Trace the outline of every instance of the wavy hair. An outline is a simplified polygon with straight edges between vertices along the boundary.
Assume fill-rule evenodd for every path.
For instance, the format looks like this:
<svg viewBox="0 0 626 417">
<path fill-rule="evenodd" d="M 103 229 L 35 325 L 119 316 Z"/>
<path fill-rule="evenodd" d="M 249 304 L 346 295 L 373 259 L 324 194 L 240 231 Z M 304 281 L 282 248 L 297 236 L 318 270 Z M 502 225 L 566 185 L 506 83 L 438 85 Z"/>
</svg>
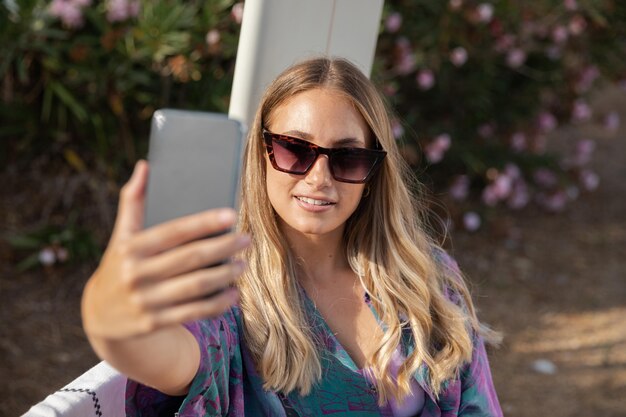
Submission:
<svg viewBox="0 0 626 417">
<path fill-rule="evenodd" d="M 244 156 L 239 230 L 252 236 L 252 244 L 243 255 L 249 266 L 239 282 L 245 341 L 267 389 L 288 393 L 297 389 L 303 395 L 308 394 L 322 375 L 319 348 L 307 319 L 303 298 L 296 276 L 295 260 L 280 230 L 266 190 L 266 164 L 262 128 L 268 125 L 274 110 L 293 95 L 317 88 L 330 89 L 348 98 L 359 112 L 387 155 L 380 169 L 370 181 L 370 195 L 362 200 L 358 208 L 348 220 L 344 232 L 344 245 L 350 266 L 357 275 L 385 327 L 385 331 L 367 365 L 375 378 L 381 405 L 391 398 L 401 400 L 410 394 L 410 379 L 422 364 L 427 364 L 431 390 L 437 396 L 444 381 L 457 375 L 462 365 L 471 360 L 473 339 L 476 335 L 491 336 L 490 330 L 479 323 L 467 287 L 458 272 L 436 258 L 445 254 L 426 231 L 424 204 L 420 185 L 402 158 L 392 133 L 388 110 L 384 101 L 374 86 L 356 67 L 346 60 L 321 57 L 298 63 L 281 73 L 266 90 L 250 130 Z M 412 335 L 413 351 L 400 368 L 397 381 L 389 371 L 392 355 L 401 342 L 402 334 L 408 331 Z"/>
</svg>

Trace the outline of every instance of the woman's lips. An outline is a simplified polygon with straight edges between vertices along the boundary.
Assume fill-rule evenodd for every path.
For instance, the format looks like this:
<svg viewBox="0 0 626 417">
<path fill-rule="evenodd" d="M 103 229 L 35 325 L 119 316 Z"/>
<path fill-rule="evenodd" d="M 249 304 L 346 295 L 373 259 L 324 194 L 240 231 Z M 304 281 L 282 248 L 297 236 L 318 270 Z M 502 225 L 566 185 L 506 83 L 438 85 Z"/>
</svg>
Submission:
<svg viewBox="0 0 626 417">
<path fill-rule="evenodd" d="M 315 212 L 321 212 L 326 211 L 333 207 L 337 203 L 324 199 L 315 198 L 303 196 L 294 196 L 300 207 L 301 207 L 308 211 Z"/>
</svg>

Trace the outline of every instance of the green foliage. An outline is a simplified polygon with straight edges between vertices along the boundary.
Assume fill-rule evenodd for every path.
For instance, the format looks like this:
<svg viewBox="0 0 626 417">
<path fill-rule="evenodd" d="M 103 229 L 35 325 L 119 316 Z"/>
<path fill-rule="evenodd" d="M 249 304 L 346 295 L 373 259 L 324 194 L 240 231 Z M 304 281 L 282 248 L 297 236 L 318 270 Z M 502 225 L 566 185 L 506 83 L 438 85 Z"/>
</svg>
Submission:
<svg viewBox="0 0 626 417">
<path fill-rule="evenodd" d="M 52 265 L 56 263 L 77 262 L 97 258 L 100 254 L 100 250 L 91 232 L 76 225 L 76 215 L 70 217 L 69 222 L 64 226 L 47 225 L 29 233 L 8 235 L 4 237 L 11 247 L 18 252 L 25 254 L 22 259 L 16 266 L 16 272 L 22 272 L 43 265 Z"/>
<path fill-rule="evenodd" d="M 563 156 L 544 153 L 545 135 L 559 123 L 588 120 L 590 116 L 584 97 L 597 80 L 617 81 L 626 76 L 626 2 L 615 0 L 541 0 L 529 2 L 506 0 L 483 2 L 475 0 L 386 0 L 372 77 L 387 95 L 399 116 L 395 128 L 408 161 L 432 177 L 438 191 L 462 183 L 451 195 L 460 200 L 468 193 L 481 196 L 488 207 L 503 203 L 518 210 L 532 200 L 543 201 L 548 209 L 559 209 L 557 202 L 574 199 L 579 189 L 594 189 L 598 177 L 586 167 L 593 146 L 588 143 L 576 144 L 578 153 L 567 162 Z M 0 6 L 0 76 L 0 144 L 3 163 L 8 153 L 24 159 L 46 152 L 76 151 L 86 163 L 107 167 L 113 179 L 146 153 L 149 120 L 154 110 L 165 106 L 226 112 L 232 83 L 242 4 L 231 0 L 158 0 L 147 2 L 128 0 L 124 10 L 112 10 L 112 2 L 91 0 L 26 0 L 18 2 L 6 0 Z M 59 8 L 77 4 L 79 13 L 71 19 Z"/>
<path fill-rule="evenodd" d="M 0 137 L 17 139 L 19 153 L 27 157 L 53 148 L 50 143 L 71 144 L 89 159 L 93 158 L 117 170 L 130 165 L 138 158 L 145 155 L 148 121 L 155 108 L 169 106 L 183 108 L 226 111 L 229 97 L 239 25 L 227 17 L 234 2 L 222 0 L 181 2 L 167 0 L 143 2 L 137 16 L 120 21 L 109 22 L 106 2 L 99 2 L 81 9 L 84 23 L 74 29 L 52 15 L 50 2 L 33 0 L 19 3 L 19 12 L 12 13 L 0 5 L 0 42 L 8 47 L 0 49 L 0 77 L 3 81 Z M 208 45 L 205 38 L 211 28 L 219 31 L 220 41 L 214 45 Z"/>
</svg>

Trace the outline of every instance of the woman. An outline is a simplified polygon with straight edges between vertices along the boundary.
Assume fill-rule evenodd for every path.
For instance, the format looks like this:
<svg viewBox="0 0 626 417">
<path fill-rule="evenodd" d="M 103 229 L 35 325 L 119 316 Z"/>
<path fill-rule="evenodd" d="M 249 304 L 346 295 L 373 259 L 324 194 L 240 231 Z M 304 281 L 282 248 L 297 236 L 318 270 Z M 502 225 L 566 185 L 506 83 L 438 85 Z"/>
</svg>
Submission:
<svg viewBox="0 0 626 417">
<path fill-rule="evenodd" d="M 84 328 L 97 354 L 128 376 L 127 415 L 171 415 L 178 410 L 180 416 L 228 415 L 237 416 L 315 416 L 327 414 L 370 416 L 501 415 L 483 343 L 496 335 L 479 323 L 465 285 L 453 261 L 427 235 L 411 191 L 417 187 L 396 148 L 385 104 L 369 80 L 347 60 L 320 58 L 299 63 L 283 72 L 269 87 L 260 104 L 246 145 L 242 185 L 242 204 L 237 233 L 197 240 L 234 225 L 234 213 L 220 210 L 193 215 L 144 231 L 140 230 L 147 165 L 139 162 L 129 183 L 123 188 L 117 222 L 103 261 L 86 286 L 83 301 Z M 206 267 L 237 253 L 238 262 Z M 235 286 L 215 293 L 235 282 Z"/>
</svg>

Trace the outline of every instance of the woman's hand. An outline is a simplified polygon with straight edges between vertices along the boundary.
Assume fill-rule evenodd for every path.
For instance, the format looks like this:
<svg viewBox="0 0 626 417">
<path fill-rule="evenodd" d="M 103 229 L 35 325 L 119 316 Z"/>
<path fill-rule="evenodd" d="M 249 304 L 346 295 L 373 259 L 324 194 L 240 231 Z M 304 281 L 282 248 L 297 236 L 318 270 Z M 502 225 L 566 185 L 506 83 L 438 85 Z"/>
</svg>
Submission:
<svg viewBox="0 0 626 417">
<path fill-rule="evenodd" d="M 218 264 L 249 245 L 249 237 L 232 233 L 210 238 L 201 238 L 224 231 L 233 226 L 236 216 L 232 209 L 218 209 L 188 216 L 142 230 L 144 210 L 144 198 L 148 172 L 148 162 L 139 161 L 129 182 L 122 188 L 117 218 L 111 239 L 99 266 L 85 287 L 82 302 L 83 326 L 88 336 L 112 340 L 126 339 L 146 334 L 165 327 L 207 317 L 219 316 L 237 301 L 237 290 L 229 287 L 243 271 L 244 265 L 240 262 Z M 217 294 L 209 295 L 225 288 Z"/>
</svg>

